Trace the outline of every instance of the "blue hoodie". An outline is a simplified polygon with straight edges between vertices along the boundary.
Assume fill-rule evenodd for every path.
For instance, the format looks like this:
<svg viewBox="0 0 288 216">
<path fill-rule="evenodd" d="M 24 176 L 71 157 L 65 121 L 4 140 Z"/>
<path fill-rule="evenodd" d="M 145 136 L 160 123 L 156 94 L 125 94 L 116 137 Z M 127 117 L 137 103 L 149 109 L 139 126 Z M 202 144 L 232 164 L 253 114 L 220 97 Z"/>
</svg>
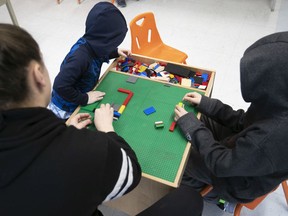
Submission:
<svg viewBox="0 0 288 216">
<path fill-rule="evenodd" d="M 87 92 L 91 91 L 97 85 L 103 62 L 109 62 L 109 59 L 118 57 L 117 48 L 123 41 L 127 32 L 127 25 L 124 17 L 120 11 L 112 4 L 108 2 L 99 2 L 92 8 L 87 17 L 85 34 L 73 45 L 69 53 L 67 54 L 60 67 L 60 71 L 54 81 L 52 95 L 52 102 L 63 111 L 70 112 L 72 113 L 79 105 L 87 105 L 88 98 Z"/>
</svg>

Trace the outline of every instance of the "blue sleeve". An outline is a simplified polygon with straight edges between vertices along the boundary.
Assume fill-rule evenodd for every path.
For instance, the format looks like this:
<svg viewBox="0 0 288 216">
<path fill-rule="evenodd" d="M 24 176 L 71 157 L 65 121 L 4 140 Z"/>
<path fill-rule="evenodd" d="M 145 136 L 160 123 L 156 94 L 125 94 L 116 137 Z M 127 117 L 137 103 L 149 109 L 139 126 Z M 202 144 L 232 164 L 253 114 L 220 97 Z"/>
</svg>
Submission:
<svg viewBox="0 0 288 216">
<path fill-rule="evenodd" d="M 88 101 L 88 95 L 85 93 L 83 93 L 79 90 L 76 87 L 77 82 L 81 79 L 82 74 L 86 72 L 89 68 L 90 62 L 89 63 L 90 58 L 88 54 L 78 49 L 75 53 L 65 59 L 61 66 L 60 71 L 56 77 L 54 81 L 53 88 L 61 97 L 67 101 L 80 105 L 86 105 Z"/>
<path fill-rule="evenodd" d="M 118 48 L 116 49 L 109 55 L 109 59 L 118 58 L 119 56 L 118 52 Z"/>
</svg>

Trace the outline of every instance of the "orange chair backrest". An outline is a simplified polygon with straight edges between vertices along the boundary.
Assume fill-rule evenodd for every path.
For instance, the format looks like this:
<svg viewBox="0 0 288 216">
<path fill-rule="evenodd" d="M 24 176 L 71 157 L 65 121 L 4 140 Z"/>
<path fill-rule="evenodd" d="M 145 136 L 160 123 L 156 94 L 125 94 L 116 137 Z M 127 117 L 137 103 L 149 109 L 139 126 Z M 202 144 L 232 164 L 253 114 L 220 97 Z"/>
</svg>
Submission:
<svg viewBox="0 0 288 216">
<path fill-rule="evenodd" d="M 248 203 L 242 204 L 242 205 L 251 210 L 255 209 L 266 197 L 266 195 L 267 197 L 269 193 L 267 194 L 266 194 L 257 198 L 254 200 Z"/>
<path fill-rule="evenodd" d="M 135 17 L 130 23 L 131 39 L 131 44 L 132 42 L 131 49 L 132 53 L 141 54 L 145 53 L 145 50 L 147 50 L 158 47 L 158 46 L 163 44 L 156 26 L 154 15 L 152 12 L 145 12 L 147 13 L 140 14 Z"/>
</svg>

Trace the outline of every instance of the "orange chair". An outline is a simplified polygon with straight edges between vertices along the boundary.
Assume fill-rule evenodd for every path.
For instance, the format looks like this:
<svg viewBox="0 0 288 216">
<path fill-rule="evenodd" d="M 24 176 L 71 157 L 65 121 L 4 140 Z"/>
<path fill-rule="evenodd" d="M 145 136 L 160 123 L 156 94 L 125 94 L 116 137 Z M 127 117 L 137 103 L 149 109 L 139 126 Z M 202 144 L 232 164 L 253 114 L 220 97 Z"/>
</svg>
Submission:
<svg viewBox="0 0 288 216">
<path fill-rule="evenodd" d="M 257 198 L 254 200 L 248 203 L 239 203 L 237 204 L 234 212 L 234 216 L 240 216 L 240 214 L 243 206 L 251 210 L 254 210 L 268 195 L 274 191 L 273 189 L 273 191 Z M 283 189 L 286 200 L 287 206 L 288 204 L 288 186 L 286 181 L 283 181 L 281 184 Z M 207 186 L 199 193 L 203 196 L 202 197 L 208 194 L 213 188 L 212 186 Z M 275 190 L 277 189 L 276 187 Z"/>
<path fill-rule="evenodd" d="M 163 43 L 160 36 L 156 26 L 154 15 L 152 12 L 148 12 L 141 14 L 137 15 L 130 23 L 131 39 L 131 49 L 132 53 L 138 54 L 154 58 L 178 63 L 182 63 L 186 64 L 186 59 L 189 57 L 185 53 L 169 46 Z"/>
<path fill-rule="evenodd" d="M 254 210 L 266 197 L 267 196 L 274 191 L 273 189 L 273 191 L 269 193 L 257 198 L 251 202 L 249 203 L 241 203 L 237 204 L 234 212 L 234 216 L 240 216 L 240 213 L 242 209 L 242 207 L 245 207 L 251 210 Z M 285 196 L 287 205 L 288 205 L 288 188 L 286 180 L 281 183 Z M 277 189 L 276 187 L 275 191 Z"/>
</svg>

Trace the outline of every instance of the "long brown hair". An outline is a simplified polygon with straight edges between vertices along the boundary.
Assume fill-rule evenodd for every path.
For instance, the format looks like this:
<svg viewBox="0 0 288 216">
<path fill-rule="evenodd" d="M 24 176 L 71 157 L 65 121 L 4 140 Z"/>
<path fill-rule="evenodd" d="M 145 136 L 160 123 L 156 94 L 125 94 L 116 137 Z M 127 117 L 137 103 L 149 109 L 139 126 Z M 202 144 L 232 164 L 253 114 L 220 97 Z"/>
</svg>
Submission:
<svg viewBox="0 0 288 216">
<path fill-rule="evenodd" d="M 41 63 L 42 61 L 40 50 L 38 44 L 28 32 L 21 28 L 13 25 L 7 24 L 0 24 L 0 110 L 9 108 L 11 104 L 16 104 L 20 103 L 25 100 L 28 96 L 27 72 L 27 68 L 30 62 L 34 60 Z"/>
</svg>

